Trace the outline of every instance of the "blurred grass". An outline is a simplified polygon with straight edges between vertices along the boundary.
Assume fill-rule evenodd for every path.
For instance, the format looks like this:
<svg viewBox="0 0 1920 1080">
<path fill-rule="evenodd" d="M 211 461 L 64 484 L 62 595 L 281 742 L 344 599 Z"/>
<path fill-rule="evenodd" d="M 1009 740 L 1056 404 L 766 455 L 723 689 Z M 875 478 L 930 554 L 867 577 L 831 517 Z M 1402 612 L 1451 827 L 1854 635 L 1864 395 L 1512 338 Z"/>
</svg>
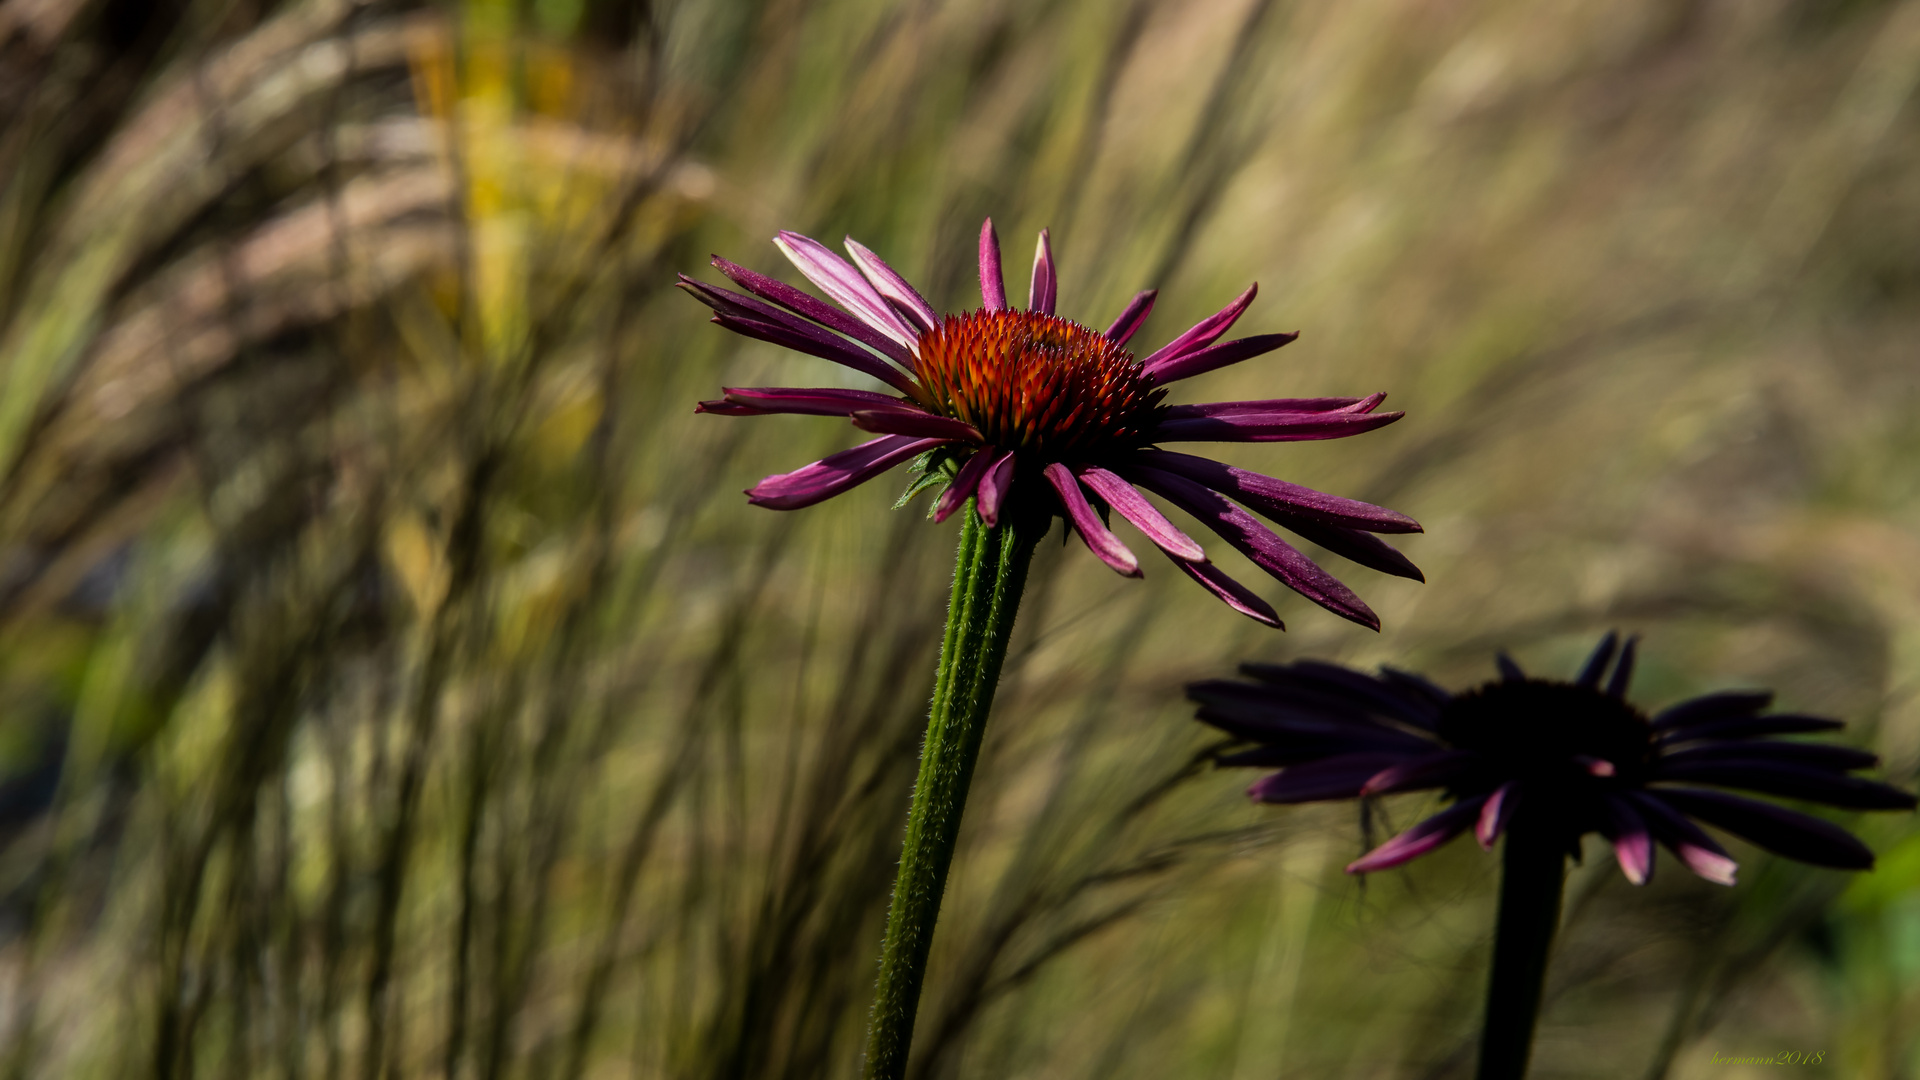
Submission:
<svg viewBox="0 0 1920 1080">
<path fill-rule="evenodd" d="M 888 509 L 898 477 L 793 516 L 752 510 L 736 490 L 852 441 L 835 421 L 693 417 L 716 386 L 834 381 L 842 372 L 718 332 L 667 285 L 714 253 L 772 270 L 774 229 L 861 237 L 949 309 L 970 303 L 972 231 L 991 213 L 1013 251 L 1051 224 L 1062 269 L 1061 310 L 1101 326 L 1137 288 L 1164 290 L 1144 340 L 1160 341 L 1258 279 L 1252 329 L 1305 332 L 1284 354 L 1205 378 L 1187 400 L 1390 391 L 1408 420 L 1354 442 L 1235 448 L 1234 462 L 1415 514 L 1425 586 L 1348 572 L 1387 624 L 1378 637 L 1281 598 L 1288 634 L 1265 633 L 1165 573 L 1119 582 L 1079 551 L 1046 547 L 991 731 L 920 1019 L 918 1077 L 1465 1076 L 1489 937 L 1493 863 L 1467 844 L 1362 886 L 1337 870 L 1363 842 L 1352 807 L 1250 808 L 1242 775 L 1207 772 L 1178 686 L 1244 659 L 1318 656 L 1481 679 L 1492 647 L 1561 671 L 1607 626 L 1646 633 L 1644 703 L 1737 683 L 1777 687 L 1784 707 L 1842 715 L 1905 784 L 1920 767 L 1920 304 L 1920 4 L 1173 0 L 460 4 L 9 1 L 0 5 L 0 646 L 0 1030 L 11 1075 L 811 1077 L 852 1073 L 944 599 L 951 530 Z M 1739 1076 L 1721 1057 L 1824 1050 L 1809 1075 L 1895 1078 L 1920 1071 L 1920 831 L 1884 814 L 1855 824 L 1883 855 L 1881 871 L 1851 880 L 1742 850 L 1743 884 L 1722 892 L 1674 871 L 1636 892 L 1596 852 L 1577 876 L 1537 1057 L 1538 1076 Z M 1375 834 L 1420 809 L 1375 807 Z"/>
</svg>

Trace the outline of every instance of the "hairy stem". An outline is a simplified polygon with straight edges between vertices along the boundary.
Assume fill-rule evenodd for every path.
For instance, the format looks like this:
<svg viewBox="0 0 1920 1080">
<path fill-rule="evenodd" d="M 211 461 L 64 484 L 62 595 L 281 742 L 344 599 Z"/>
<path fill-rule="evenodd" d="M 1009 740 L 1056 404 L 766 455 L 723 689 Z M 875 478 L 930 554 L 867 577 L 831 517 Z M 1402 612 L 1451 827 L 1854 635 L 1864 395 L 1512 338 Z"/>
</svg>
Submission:
<svg viewBox="0 0 1920 1080">
<path fill-rule="evenodd" d="M 899 1080 L 904 1076 L 926 963 L 967 794 L 1029 566 L 1042 526 L 1005 516 L 997 528 L 987 528 L 970 505 L 962 528 L 948 618 L 918 777 L 911 802 L 906 839 L 890 907 L 868 1036 L 865 1076 L 870 1080 Z"/>
<path fill-rule="evenodd" d="M 1478 1080 L 1521 1080 L 1526 1075 L 1548 961 L 1561 910 L 1566 858 L 1564 839 L 1526 828 L 1516 819 L 1504 842 L 1504 865 L 1493 961 L 1482 1038 Z"/>
</svg>

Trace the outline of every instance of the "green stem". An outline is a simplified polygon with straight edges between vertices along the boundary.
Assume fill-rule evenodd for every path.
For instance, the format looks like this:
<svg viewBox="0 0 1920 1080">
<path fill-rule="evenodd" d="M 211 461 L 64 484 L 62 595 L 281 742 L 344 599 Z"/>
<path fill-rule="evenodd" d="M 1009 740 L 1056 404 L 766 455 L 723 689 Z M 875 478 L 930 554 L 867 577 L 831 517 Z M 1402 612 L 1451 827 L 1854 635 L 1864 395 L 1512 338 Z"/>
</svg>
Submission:
<svg viewBox="0 0 1920 1080">
<path fill-rule="evenodd" d="M 1481 1045 L 1478 1080 L 1523 1080 L 1526 1073 L 1552 944 L 1559 921 L 1565 877 L 1565 838 L 1525 828 L 1517 817 L 1504 842 L 1504 865 L 1494 952 Z"/>
<path fill-rule="evenodd" d="M 968 790 L 1040 527 L 1005 516 L 996 528 L 986 528 L 970 504 L 962 527 L 946 630 L 900 867 L 891 901 L 867 1043 L 865 1076 L 870 1080 L 900 1080 L 904 1075 L 925 967 Z"/>
</svg>

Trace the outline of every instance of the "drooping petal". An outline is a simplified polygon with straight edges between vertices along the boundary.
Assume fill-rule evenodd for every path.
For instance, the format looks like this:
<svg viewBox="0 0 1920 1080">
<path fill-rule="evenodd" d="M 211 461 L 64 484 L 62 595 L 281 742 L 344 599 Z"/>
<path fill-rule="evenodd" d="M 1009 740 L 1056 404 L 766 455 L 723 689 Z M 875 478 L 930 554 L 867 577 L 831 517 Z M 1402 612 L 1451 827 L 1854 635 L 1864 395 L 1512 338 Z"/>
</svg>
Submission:
<svg viewBox="0 0 1920 1080">
<path fill-rule="evenodd" d="M 959 420 L 914 409 L 891 409 L 887 410 L 864 410 L 851 413 L 851 420 L 856 427 L 872 432 L 978 443 L 982 440 L 979 432 L 971 425 Z"/>
<path fill-rule="evenodd" d="M 1514 660 L 1503 651 L 1496 654 L 1496 664 L 1504 682 L 1519 682 L 1527 680 L 1524 672 Z"/>
<path fill-rule="evenodd" d="M 1203 320 L 1144 360 L 1142 366 L 1149 367 L 1197 351 L 1210 345 L 1226 332 L 1253 301 L 1258 287 L 1256 282 L 1221 311 Z"/>
<path fill-rule="evenodd" d="M 1004 451 L 986 468 L 980 480 L 977 491 L 977 507 L 983 521 L 990 527 L 997 526 L 999 512 L 1014 478 L 1015 456 L 1012 451 Z"/>
<path fill-rule="evenodd" d="M 786 326 L 761 320 L 716 312 L 710 320 L 733 332 L 835 362 L 881 379 L 905 393 L 912 394 L 918 389 L 909 376 L 846 342 L 826 334 L 804 335 L 789 330 Z"/>
<path fill-rule="evenodd" d="M 1718 792 L 1696 789 L 1661 789 L 1653 794 L 1673 809 L 1724 829 L 1769 851 L 1810 864 L 1841 869 L 1864 870 L 1873 868 L 1873 853 L 1847 831 L 1822 820 L 1759 801 Z"/>
<path fill-rule="evenodd" d="M 1269 685 L 1284 688 L 1288 697 L 1305 699 L 1322 706 L 1362 714 L 1379 713 L 1423 730 L 1434 730 L 1443 708 L 1426 694 L 1331 663 L 1303 660 L 1287 664 L 1244 663 L 1239 666 L 1242 673 Z"/>
<path fill-rule="evenodd" d="M 943 522 L 954 512 L 964 505 L 968 498 L 974 496 L 981 480 L 989 467 L 998 459 L 998 452 L 992 448 L 985 448 L 973 454 L 961 467 L 954 480 L 942 494 L 936 506 L 934 518 L 936 522 Z"/>
<path fill-rule="evenodd" d="M 1618 644 L 1618 633 L 1609 630 L 1589 656 L 1576 679 L 1576 685 L 1591 688 L 1598 688 L 1600 680 L 1612 658 Z"/>
<path fill-rule="evenodd" d="M 823 245 L 798 233 L 782 230 L 774 242 L 804 275 L 837 303 L 876 330 L 912 350 L 917 344 L 918 335 L 855 268 Z"/>
<path fill-rule="evenodd" d="M 1839 720 L 1795 714 L 1770 714 L 1757 716 L 1710 721 L 1670 728 L 1659 735 L 1657 740 L 1663 745 L 1708 740 L 1722 740 L 1784 734 L 1798 734 L 1842 729 L 1845 725 Z"/>
<path fill-rule="evenodd" d="M 1234 610 L 1270 627 L 1284 630 L 1284 625 L 1270 604 L 1211 563 L 1191 562 L 1167 555 L 1170 561 L 1196 582 L 1208 590 Z"/>
<path fill-rule="evenodd" d="M 1652 839 L 1645 821 L 1626 800 L 1613 796 L 1603 796 L 1605 815 L 1602 832 L 1612 842 L 1618 863 L 1624 876 L 1634 885 L 1645 885 L 1651 876 L 1653 867 Z"/>
<path fill-rule="evenodd" d="M 1355 436 L 1392 424 L 1404 416 L 1404 412 L 1364 413 L 1341 411 L 1307 413 L 1270 413 L 1190 419 L 1164 419 L 1149 436 L 1155 442 L 1195 441 L 1244 442 L 1319 441 Z"/>
<path fill-rule="evenodd" d="M 982 225 L 979 242 L 979 276 L 984 308 L 988 311 L 1006 310 L 1007 306 L 998 239 L 990 217 Z"/>
<path fill-rule="evenodd" d="M 1143 373 L 1163 385 L 1213 371 L 1278 349 L 1297 339 L 1298 332 L 1258 335 L 1218 344 L 1143 366 Z"/>
<path fill-rule="evenodd" d="M 1772 691 L 1732 691 L 1711 694 L 1681 702 L 1654 715 L 1651 720 L 1652 729 L 1662 731 L 1678 727 L 1686 727 L 1705 722 L 1752 715 L 1769 706 L 1774 698 Z"/>
<path fill-rule="evenodd" d="M 881 333 L 862 321 L 790 285 L 715 256 L 710 262 L 725 275 L 754 294 L 869 346 L 910 369 L 914 367 L 914 354 L 890 336 Z"/>
<path fill-rule="evenodd" d="M 1387 508 L 1328 494 L 1195 455 L 1162 450 L 1144 450 L 1137 455 L 1138 461 L 1160 470 L 1182 476 L 1239 501 L 1255 511 L 1268 515 L 1285 514 L 1330 525 L 1383 533 L 1417 533 L 1423 530 L 1417 521 Z"/>
<path fill-rule="evenodd" d="M 1650 770 L 1650 779 L 1712 784 L 1852 809 L 1914 809 L 1916 797 L 1888 785 L 1808 766 L 1762 761 L 1664 761 L 1657 762 Z"/>
<path fill-rule="evenodd" d="M 1442 748 L 1429 739 L 1356 713 L 1330 714 L 1274 696 L 1270 689 L 1233 680 L 1205 680 L 1188 685 L 1187 696 L 1201 706 L 1202 720 L 1253 741 L 1288 743 L 1315 741 L 1330 745 L 1351 745 L 1354 749 L 1391 750 L 1405 755 L 1424 756 L 1441 752 Z"/>
<path fill-rule="evenodd" d="M 1368 779 L 1360 792 L 1363 797 L 1427 789 L 1447 785 L 1465 776 L 1484 762 L 1483 756 L 1475 752 L 1455 750 L 1443 752 L 1387 768 Z"/>
<path fill-rule="evenodd" d="M 1509 781 L 1498 788 L 1487 798 L 1476 821 L 1475 828 L 1476 839 L 1485 850 L 1491 850 L 1496 840 L 1505 830 L 1518 803 L 1520 794 L 1517 782 Z"/>
<path fill-rule="evenodd" d="M 1130 577 L 1142 577 L 1137 558 L 1103 523 L 1081 490 L 1078 481 L 1066 465 L 1055 461 L 1046 467 L 1043 474 L 1057 492 L 1072 524 L 1093 553 L 1117 572 Z"/>
<path fill-rule="evenodd" d="M 1389 840 L 1346 867 L 1346 873 L 1361 874 L 1397 866 L 1429 852 L 1446 843 L 1473 824 L 1488 799 L 1485 795 L 1459 803 L 1424 820 Z"/>
<path fill-rule="evenodd" d="M 803 414 L 844 416 L 860 410 L 908 410 L 916 407 L 892 397 L 876 392 L 837 388 L 724 388 L 725 397 L 721 400 L 700 402 L 696 411 L 732 415 Z"/>
<path fill-rule="evenodd" d="M 1386 393 L 1377 393 L 1364 398 L 1340 397 L 1273 399 L 1175 405 L 1167 408 L 1165 416 L 1178 419 L 1225 418 L 1268 413 L 1371 412 L 1386 398 Z"/>
<path fill-rule="evenodd" d="M 1607 695 L 1616 699 L 1623 699 L 1634 672 L 1638 636 L 1629 636 L 1622 646 L 1618 660 L 1605 690 Z"/>
<path fill-rule="evenodd" d="M 1358 564 L 1387 574 L 1424 582 L 1424 574 L 1405 555 L 1379 538 L 1358 529 L 1327 525 L 1289 515 L 1263 511 L 1263 515 L 1300 536 Z"/>
<path fill-rule="evenodd" d="M 1380 678 L 1385 682 L 1412 695 L 1423 697 L 1431 702 L 1436 714 L 1451 704 L 1453 697 L 1448 691 L 1420 675 L 1383 665 L 1380 669 Z"/>
<path fill-rule="evenodd" d="M 1073 470 L 1074 474 L 1105 501 L 1112 509 L 1137 527 L 1165 552 L 1172 556 L 1189 561 L 1206 561 L 1206 555 L 1201 546 L 1176 527 L 1124 479 L 1113 473 L 1096 467 L 1083 466 Z"/>
<path fill-rule="evenodd" d="M 1158 291 L 1150 289 L 1137 293 L 1103 335 L 1118 344 L 1124 345 L 1137 331 L 1149 315 Z"/>
<path fill-rule="evenodd" d="M 1282 772 L 1265 777 L 1250 786 L 1247 793 L 1255 802 L 1288 804 L 1356 798 L 1369 777 L 1397 763 L 1400 756 L 1389 753 L 1364 752 L 1339 755 L 1288 767 Z"/>
<path fill-rule="evenodd" d="M 1335 614 L 1375 630 L 1379 629 L 1379 618 L 1343 584 L 1255 520 L 1250 514 L 1203 486 L 1176 475 L 1151 468 L 1131 464 L 1128 478 L 1167 498 L 1198 519 L 1288 587 Z"/>
<path fill-rule="evenodd" d="M 789 473 L 769 476 L 747 492 L 753 504 L 780 510 L 800 509 L 837 495 L 922 452 L 940 444 L 939 439 L 914 439 L 906 436 L 888 435 L 836 454 Z"/>
<path fill-rule="evenodd" d="M 1030 288 L 1029 309 L 1050 315 L 1054 314 L 1057 296 L 1057 273 L 1050 245 L 1049 229 L 1043 228 L 1039 234 Z"/>
<path fill-rule="evenodd" d="M 920 292 L 883 259 L 850 235 L 845 241 L 848 255 L 853 256 L 853 263 L 867 279 L 867 283 L 905 319 L 920 331 L 931 330 L 940 320 L 940 315 Z"/>
<path fill-rule="evenodd" d="M 1673 764 L 1697 762 L 1776 762 L 1841 772 L 1874 767 L 1880 762 L 1876 754 L 1855 748 L 1817 743 L 1786 742 L 1767 740 L 1744 740 L 1721 743 L 1713 743 L 1663 755 L 1654 766 L 1656 770 Z"/>
<path fill-rule="evenodd" d="M 1736 881 L 1737 864 L 1722 847 L 1691 821 L 1652 795 L 1643 792 L 1629 791 L 1624 794 L 1661 842 L 1680 859 L 1692 872 L 1706 880 L 1731 887 Z"/>
</svg>

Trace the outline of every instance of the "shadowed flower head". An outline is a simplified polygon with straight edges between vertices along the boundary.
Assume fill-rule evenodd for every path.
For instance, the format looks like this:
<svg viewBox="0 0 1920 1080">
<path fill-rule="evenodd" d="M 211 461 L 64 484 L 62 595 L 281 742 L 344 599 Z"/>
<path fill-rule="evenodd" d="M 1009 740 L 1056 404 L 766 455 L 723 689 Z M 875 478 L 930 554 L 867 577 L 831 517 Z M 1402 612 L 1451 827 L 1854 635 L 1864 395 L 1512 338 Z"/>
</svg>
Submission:
<svg viewBox="0 0 1920 1080">
<path fill-rule="evenodd" d="M 1249 789 L 1256 802 L 1301 803 L 1441 788 L 1454 803 L 1348 865 L 1350 874 L 1396 866 L 1438 847 L 1470 828 L 1487 849 L 1517 815 L 1559 831 L 1575 858 L 1583 835 L 1597 831 L 1611 841 L 1622 872 L 1637 885 L 1649 880 L 1656 839 L 1702 878 L 1732 885 L 1736 864 L 1694 821 L 1706 822 L 1778 854 L 1818 866 L 1871 869 L 1873 854 L 1852 835 L 1824 820 L 1701 784 L 1853 809 L 1913 809 L 1916 798 L 1893 787 L 1847 775 L 1878 763 L 1874 755 L 1847 747 L 1767 738 L 1839 729 L 1840 721 L 1805 715 L 1767 713 L 1771 692 L 1733 691 L 1690 699 L 1647 717 L 1625 700 L 1636 646 L 1609 633 L 1571 683 L 1528 678 L 1506 655 L 1498 657 L 1502 680 L 1452 695 L 1419 676 L 1384 668 L 1378 677 L 1319 662 L 1242 666 L 1254 682 L 1215 680 L 1189 686 L 1201 720 L 1259 747 L 1219 758 L 1221 764 L 1280 768 Z"/>
<path fill-rule="evenodd" d="M 1392 510 L 1325 494 L 1204 458 L 1161 449 L 1161 444 L 1189 441 L 1294 441 L 1338 438 L 1382 427 L 1403 414 L 1375 411 L 1386 395 L 1167 405 L 1167 385 L 1278 349 L 1298 335 L 1266 334 L 1218 342 L 1254 299 L 1256 287 L 1143 359 L 1136 359 L 1127 345 L 1150 312 L 1156 292 L 1139 293 L 1103 332 L 1054 315 L 1057 284 L 1048 234 L 1041 232 L 1025 311 L 1007 303 L 996 234 L 989 220 L 981 232 L 979 270 L 983 308 L 941 316 L 907 281 L 865 247 L 847 238 L 848 262 L 809 238 L 783 231 L 774 243 L 837 306 L 716 256 L 712 264 L 751 296 L 681 276 L 681 286 L 715 311 L 713 321 L 735 332 L 839 363 L 876 378 L 893 392 L 835 388 L 730 388 L 699 411 L 736 415 L 791 413 L 842 416 L 879 437 L 789 473 L 768 477 L 748 492 L 752 503 L 791 510 L 826 500 L 912 458 L 946 487 L 933 512 L 942 521 L 974 497 L 981 519 L 992 528 L 1015 504 L 1061 515 L 1095 555 L 1124 576 L 1141 576 L 1137 557 L 1107 526 L 1113 512 L 1134 525 L 1178 567 L 1232 607 L 1271 626 L 1281 625 L 1270 605 L 1212 565 L 1204 550 L 1140 493 L 1153 492 L 1200 521 L 1278 580 L 1333 613 L 1377 630 L 1378 618 L 1348 588 L 1247 513 L 1247 508 L 1314 543 L 1371 569 L 1422 580 L 1414 564 L 1373 534 L 1419 532 L 1417 522 Z"/>
</svg>

